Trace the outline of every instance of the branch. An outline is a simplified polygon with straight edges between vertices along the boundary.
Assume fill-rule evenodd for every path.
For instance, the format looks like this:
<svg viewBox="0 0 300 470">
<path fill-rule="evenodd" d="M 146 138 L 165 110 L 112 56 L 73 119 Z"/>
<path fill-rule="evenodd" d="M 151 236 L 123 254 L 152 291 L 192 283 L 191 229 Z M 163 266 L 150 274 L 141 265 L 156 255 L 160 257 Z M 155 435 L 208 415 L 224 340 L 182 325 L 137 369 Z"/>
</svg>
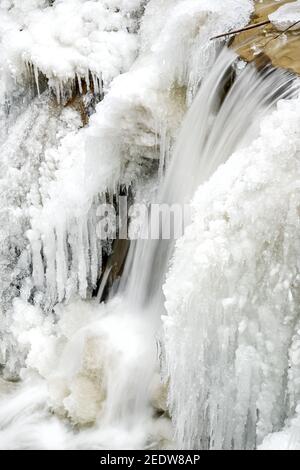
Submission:
<svg viewBox="0 0 300 470">
<path fill-rule="evenodd" d="M 297 21 L 288 27 L 284 30 L 279 33 L 279 34 L 272 38 L 268 41 L 265 43 L 263 47 L 265 48 L 270 42 L 277 39 L 299 23 L 300 23 L 300 20 Z"/>
<path fill-rule="evenodd" d="M 251 25 L 248 26 L 243 28 L 226 33 L 220 34 L 209 39 L 212 40 L 220 38 L 227 36 L 236 34 L 242 32 L 243 32 L 259 27 L 266 25 L 271 23 L 270 20 L 267 20 L 265 21 Z"/>
</svg>

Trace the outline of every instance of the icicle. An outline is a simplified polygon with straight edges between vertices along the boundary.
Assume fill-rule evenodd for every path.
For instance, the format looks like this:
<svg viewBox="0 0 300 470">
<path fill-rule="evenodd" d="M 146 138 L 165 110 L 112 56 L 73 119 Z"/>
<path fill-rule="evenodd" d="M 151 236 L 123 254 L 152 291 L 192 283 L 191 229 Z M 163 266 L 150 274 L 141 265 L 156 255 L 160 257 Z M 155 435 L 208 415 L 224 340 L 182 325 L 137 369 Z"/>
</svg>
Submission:
<svg viewBox="0 0 300 470">
<path fill-rule="evenodd" d="M 43 238 L 44 252 L 46 263 L 46 274 L 47 296 L 47 304 L 50 305 L 56 300 L 56 268 L 55 264 L 56 256 L 56 241 L 55 237 L 54 228 L 49 227 L 47 234 Z"/>
<path fill-rule="evenodd" d="M 87 91 L 88 93 L 90 90 L 90 77 L 89 70 L 88 70 L 85 76 L 85 79 Z"/>
<path fill-rule="evenodd" d="M 85 220 L 77 220 L 78 228 L 78 244 L 77 248 L 78 254 L 78 275 L 79 289 L 79 293 L 82 298 L 86 298 L 87 284 L 87 267 L 86 258 L 87 248 L 86 229 L 86 225 Z"/>
<path fill-rule="evenodd" d="M 24 66 L 25 64 L 25 73 L 27 78 L 30 79 L 30 65 L 28 61 L 25 61 Z"/>
<path fill-rule="evenodd" d="M 94 75 L 95 90 L 98 95 L 100 92 L 99 88 L 99 84 L 97 75 Z"/>
<path fill-rule="evenodd" d="M 62 80 L 59 81 L 60 95 L 60 103 L 63 104 L 64 96 L 65 82 Z"/>
<path fill-rule="evenodd" d="M 67 273 L 66 250 L 66 246 L 65 241 L 66 237 L 65 228 L 64 226 L 62 227 L 57 227 L 56 230 L 57 247 L 56 254 L 56 281 L 57 285 L 58 301 L 62 301 L 65 296 L 65 290 L 67 279 Z"/>
<path fill-rule="evenodd" d="M 74 96 L 76 92 L 76 78 L 72 78 L 71 80 L 70 78 L 70 86 L 71 92 L 71 96 Z"/>
<path fill-rule="evenodd" d="M 95 94 L 99 94 L 99 86 L 96 74 L 92 73 L 91 73 L 93 85 L 94 91 Z"/>
<path fill-rule="evenodd" d="M 166 160 L 167 146 L 167 135 L 166 128 L 161 126 L 160 135 L 160 147 L 159 166 L 158 173 L 159 181 L 162 181 L 164 173 Z"/>
<path fill-rule="evenodd" d="M 77 291 L 78 277 L 78 236 L 76 224 L 75 220 L 71 220 L 68 224 L 67 231 L 66 229 L 67 236 L 68 256 L 68 265 L 70 266 L 68 278 L 65 293 L 66 301 L 68 301 L 72 295 Z"/>
<path fill-rule="evenodd" d="M 77 72 L 76 75 L 78 83 L 79 89 L 80 94 L 82 94 L 83 90 L 82 89 L 82 85 L 81 78 Z"/>
<path fill-rule="evenodd" d="M 88 220 L 89 243 L 90 251 L 90 273 L 91 283 L 94 288 L 97 282 L 99 265 L 98 260 L 97 240 L 96 231 L 96 220 L 95 213 L 96 207 L 92 207 Z"/>
<path fill-rule="evenodd" d="M 61 97 L 60 84 L 59 80 L 56 80 L 55 83 L 55 89 L 56 99 L 59 106 L 61 103 Z"/>
<path fill-rule="evenodd" d="M 104 290 L 107 284 L 108 279 L 110 274 L 112 270 L 112 266 L 107 266 L 103 275 L 98 291 L 96 299 L 99 304 L 101 302 Z"/>
<path fill-rule="evenodd" d="M 35 82 L 37 90 L 38 96 L 40 96 L 39 79 L 39 71 L 36 65 L 33 65 L 33 70 Z"/>
<path fill-rule="evenodd" d="M 28 72 L 28 76 L 31 81 L 31 64 L 29 60 L 27 64 Z"/>
<path fill-rule="evenodd" d="M 33 230 L 29 230 L 26 234 L 30 242 L 32 255 L 32 267 L 33 271 L 32 274 L 34 285 L 38 288 L 42 288 L 44 284 L 44 268 L 41 254 L 42 246 L 40 236 L 37 232 Z"/>
<path fill-rule="evenodd" d="M 86 271 L 86 285 L 89 278 L 90 258 L 90 247 L 89 240 L 88 221 L 86 216 L 83 221 L 82 235 L 83 239 L 84 255 L 85 259 Z"/>
<path fill-rule="evenodd" d="M 35 80 L 34 77 L 33 65 L 30 61 L 29 64 L 29 76 L 30 82 L 35 82 L 33 81 Z M 33 88 L 34 86 L 34 84 L 32 83 Z"/>
<path fill-rule="evenodd" d="M 100 73 L 99 84 L 99 92 L 101 99 L 103 95 L 103 83 L 102 72 Z"/>
</svg>

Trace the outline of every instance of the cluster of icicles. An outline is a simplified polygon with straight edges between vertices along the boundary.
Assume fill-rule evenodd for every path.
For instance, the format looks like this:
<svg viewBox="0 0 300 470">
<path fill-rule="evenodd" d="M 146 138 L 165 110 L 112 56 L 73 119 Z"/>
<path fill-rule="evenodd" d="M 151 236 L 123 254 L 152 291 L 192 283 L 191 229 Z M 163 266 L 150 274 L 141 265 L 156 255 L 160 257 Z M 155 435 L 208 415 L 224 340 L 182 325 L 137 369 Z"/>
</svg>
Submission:
<svg viewBox="0 0 300 470">
<path fill-rule="evenodd" d="M 57 77 L 46 77 L 49 88 L 55 95 L 58 105 L 65 103 L 65 97 L 73 94 L 69 92 L 75 89 L 77 84 L 80 95 L 84 93 L 83 87 L 86 86 L 86 92 L 92 91 L 95 96 L 103 97 L 103 85 L 102 74 L 98 75 L 89 70 L 84 73 L 80 73 L 76 72 L 75 78 L 60 79 Z M 31 62 L 25 61 L 24 63 L 26 78 L 27 76 L 29 80 L 34 82 L 38 96 L 41 96 L 41 78 L 43 75 L 39 68 Z"/>
</svg>

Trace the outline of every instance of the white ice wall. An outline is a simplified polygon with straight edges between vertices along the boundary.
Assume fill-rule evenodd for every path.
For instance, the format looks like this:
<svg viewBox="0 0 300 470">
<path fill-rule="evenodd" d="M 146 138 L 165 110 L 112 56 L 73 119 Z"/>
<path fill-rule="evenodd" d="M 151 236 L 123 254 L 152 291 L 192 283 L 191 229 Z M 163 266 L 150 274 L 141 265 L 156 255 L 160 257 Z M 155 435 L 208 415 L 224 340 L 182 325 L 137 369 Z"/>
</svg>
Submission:
<svg viewBox="0 0 300 470">
<path fill-rule="evenodd" d="M 249 146 L 234 154 L 227 163 L 220 167 L 209 182 L 199 188 L 193 202 L 193 220 L 185 235 L 177 244 L 172 267 L 164 287 L 168 314 L 165 318 L 167 365 L 170 378 L 170 404 L 178 439 L 187 448 L 252 448 L 260 444 L 265 436 L 282 428 L 287 417 L 292 416 L 299 402 L 299 343 L 296 334 L 299 328 L 299 257 L 300 253 L 299 232 L 300 100 L 280 101 L 277 109 L 262 122 L 259 137 Z"/>
</svg>

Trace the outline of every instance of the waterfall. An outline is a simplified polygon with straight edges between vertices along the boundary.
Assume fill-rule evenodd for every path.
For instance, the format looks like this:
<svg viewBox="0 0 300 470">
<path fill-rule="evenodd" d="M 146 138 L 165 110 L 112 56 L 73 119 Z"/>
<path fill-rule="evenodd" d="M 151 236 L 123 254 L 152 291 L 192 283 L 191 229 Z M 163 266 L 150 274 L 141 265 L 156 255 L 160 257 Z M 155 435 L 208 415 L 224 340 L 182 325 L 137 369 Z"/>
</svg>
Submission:
<svg viewBox="0 0 300 470">
<path fill-rule="evenodd" d="M 73 419 L 83 423 L 88 422 L 100 408 L 101 414 L 94 431 L 82 432 L 80 439 L 66 437 L 60 424 L 51 422 L 51 426 L 59 426 L 64 445 L 85 448 L 87 442 L 93 442 L 96 447 L 105 445 L 104 434 L 122 436 L 135 442 L 134 446 L 143 446 L 142 442 L 151 431 L 153 412 L 150 405 L 154 377 L 159 373 L 160 366 L 157 351 L 157 342 L 164 342 L 160 316 L 166 315 L 162 288 L 174 248 L 174 239 L 166 240 L 139 239 L 131 245 L 121 281 L 116 294 L 106 304 L 94 305 L 88 309 L 84 305 L 72 306 L 60 315 L 59 330 L 69 340 L 57 361 L 55 369 L 51 368 L 39 358 L 38 351 L 31 351 L 26 364 L 36 368 L 48 380 L 52 405 L 57 412 L 68 413 Z M 211 176 L 233 153 L 249 144 L 258 132 L 258 123 L 279 99 L 293 96 L 297 89 L 292 75 L 285 71 L 273 69 L 267 64 L 249 64 L 240 70 L 236 53 L 223 49 L 203 82 L 185 119 L 178 137 L 171 161 L 157 191 L 156 203 L 170 205 L 177 204 L 181 206 L 190 202 L 197 188 Z M 206 412 L 202 409 L 197 426 L 201 435 L 190 435 L 190 426 L 185 424 L 176 433 L 178 445 L 190 446 L 209 447 L 210 431 L 203 427 L 201 415 Z M 169 359 L 171 351 L 167 351 L 167 366 L 170 372 L 171 387 L 175 379 Z M 22 301 L 15 303 L 16 319 L 22 318 Z M 31 341 L 32 334 L 30 329 L 27 337 L 24 331 L 18 333 L 22 341 Z M 65 340 L 51 336 L 49 347 L 51 352 L 55 344 Z M 75 328 L 75 334 L 70 334 L 77 320 L 80 326 Z M 28 391 L 23 405 L 28 408 Z M 84 323 L 79 319 L 86 309 Z M 44 422 L 44 411 L 37 417 Z M 85 394 L 90 397 L 90 403 L 85 402 Z M 23 402 L 17 393 L 15 400 Z M 14 414 L 4 422 L 15 419 Z M 175 424 L 178 423 L 174 406 Z M 185 224 L 189 225 L 190 221 L 185 219 Z M 173 391 L 172 400 L 176 402 Z M 159 234 L 162 227 L 157 227 Z M 33 309 L 31 315 L 36 315 Z"/>
<path fill-rule="evenodd" d="M 204 81 L 183 123 L 169 168 L 158 190 L 156 203 L 170 205 L 177 204 L 182 205 L 190 201 L 198 186 L 209 178 L 219 166 L 223 164 L 232 153 L 245 146 L 254 138 L 258 131 L 257 121 L 261 120 L 280 99 L 291 97 L 297 93 L 298 87 L 293 76 L 286 71 L 273 69 L 267 63 L 258 70 L 254 64 L 247 65 L 232 80 L 231 86 L 224 99 L 222 93 L 237 60 L 236 54 L 225 48 L 220 54 L 207 77 Z M 120 396 L 123 412 L 140 416 L 142 402 L 144 407 L 150 390 L 146 388 L 157 365 L 151 358 L 156 338 L 160 336 L 161 316 L 165 313 L 162 287 L 174 247 L 174 240 L 149 239 L 136 241 L 130 249 L 123 276 L 117 295 L 122 310 L 130 311 L 131 318 L 143 319 L 147 326 L 147 336 L 144 340 L 144 347 L 149 346 L 149 354 L 144 355 L 147 361 L 134 370 L 134 375 L 126 377 L 126 394 L 130 393 L 137 406 L 124 409 L 123 391 Z M 114 393 L 112 397 L 115 409 L 120 406 Z"/>
<path fill-rule="evenodd" d="M 291 72 L 273 67 L 263 53 L 255 54 L 253 62 L 247 64 L 231 49 L 210 41 L 212 36 L 247 24 L 252 8 L 252 0 L 167 0 L 131 0 L 88 2 L 76 0 L 49 3 L 41 0 L 36 23 L 30 6 L 24 17 L 18 6 L 12 7 L 11 25 L 0 46 L 11 71 L 23 82 L 19 93 L 18 82 L 3 86 L 3 97 L 11 90 L 18 112 L 1 102 L 0 116 L 7 126 L 0 131 L 1 167 L 7 178 L 1 182 L 6 198 L 1 220 L 5 229 L 9 217 L 13 234 L 1 230 L 1 260 L 3 311 L 0 334 L 6 337 L 0 347 L 1 363 L 19 379 L 18 384 L 0 377 L 0 448 L 11 449 L 166 449 L 250 449 L 271 445 L 273 440 L 298 442 L 294 429 L 299 427 L 299 345 L 298 200 L 299 98 L 299 82 Z M 112 239 L 103 241 L 97 231 L 98 209 L 106 198 L 114 201 L 121 186 L 131 189 L 135 203 L 147 202 L 137 239 L 119 240 L 123 250 L 121 276 L 110 286 L 116 253 L 111 254 Z M 75 21 L 62 29 L 63 20 L 76 10 Z M 141 197 L 144 184 L 150 186 L 151 197 Z M 35 47 L 44 27 L 47 40 Z M 51 46 L 51 59 L 45 60 L 45 50 Z M 29 81 L 35 82 L 29 94 L 25 91 Z"/>
<path fill-rule="evenodd" d="M 294 380 L 298 375 L 295 341 L 298 337 L 299 300 L 298 279 L 299 275 L 298 258 L 299 248 L 297 207 L 299 200 L 293 192 L 298 185 L 299 149 L 299 99 L 292 99 L 297 93 L 298 81 L 291 82 L 288 74 L 268 69 L 258 72 L 245 69 L 232 87 L 216 116 L 204 148 L 206 175 L 215 163 L 222 163 L 226 157 L 227 144 L 233 154 L 225 166 L 221 165 L 208 182 L 199 187 L 193 200 L 192 222 L 182 239 L 178 243 L 164 289 L 167 314 L 164 318 L 166 360 L 170 385 L 169 400 L 178 442 L 186 449 L 250 449 L 281 444 L 286 449 L 293 448 L 299 440 L 299 392 Z M 190 121 L 188 127 L 190 134 L 197 130 Z M 278 102 L 277 108 L 272 107 L 281 97 L 292 98 Z M 262 123 L 257 130 L 256 120 Z M 254 127 L 247 127 L 247 119 Z"/>
<path fill-rule="evenodd" d="M 209 178 L 218 167 L 238 148 L 250 140 L 257 127 L 257 122 L 278 100 L 292 95 L 296 90 L 293 76 L 286 71 L 274 69 L 267 64 L 259 72 L 254 64 L 249 64 L 238 74 L 222 103 L 222 94 L 227 81 L 232 78 L 234 64 L 237 60 L 237 55 L 232 51 L 224 48 L 204 81 L 183 123 L 167 173 L 158 190 L 156 203 L 169 205 L 189 203 L 197 187 Z M 134 245 L 130 252 L 121 287 L 127 298 L 140 304 L 152 302 L 155 295 L 161 296 L 162 287 L 173 245 L 172 241 L 156 240 L 141 240 Z"/>
</svg>

